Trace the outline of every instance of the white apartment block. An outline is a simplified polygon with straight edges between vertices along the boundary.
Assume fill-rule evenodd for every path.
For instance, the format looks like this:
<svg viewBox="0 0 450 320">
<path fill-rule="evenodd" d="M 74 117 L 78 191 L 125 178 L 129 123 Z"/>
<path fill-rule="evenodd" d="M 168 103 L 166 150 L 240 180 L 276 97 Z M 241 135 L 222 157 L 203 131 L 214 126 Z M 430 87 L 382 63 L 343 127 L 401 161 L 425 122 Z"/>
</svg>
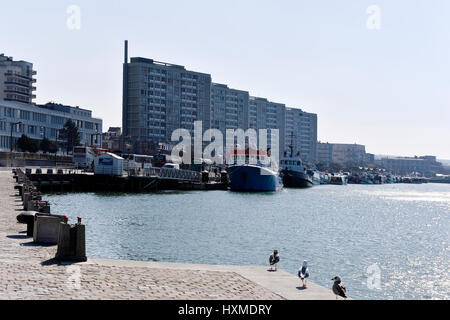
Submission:
<svg viewBox="0 0 450 320">
<path fill-rule="evenodd" d="M 0 54 L 0 100 L 29 104 L 33 104 L 33 100 L 36 96 L 32 93 L 37 89 L 34 85 L 37 80 L 32 77 L 37 74 L 33 69 L 33 64 L 25 61 L 14 61 L 12 57 L 8 57 L 3 54 Z"/>
<path fill-rule="evenodd" d="M 11 139 L 14 147 L 17 140 L 23 134 L 33 139 L 41 140 L 45 138 L 55 142 L 57 138 L 58 130 L 62 129 L 67 120 L 72 120 L 76 125 L 80 134 L 80 139 L 81 145 L 101 147 L 102 120 L 97 118 L 93 118 L 90 110 L 50 103 L 42 106 L 0 100 L 0 150 L 5 151 L 9 151 L 11 147 Z"/>
</svg>

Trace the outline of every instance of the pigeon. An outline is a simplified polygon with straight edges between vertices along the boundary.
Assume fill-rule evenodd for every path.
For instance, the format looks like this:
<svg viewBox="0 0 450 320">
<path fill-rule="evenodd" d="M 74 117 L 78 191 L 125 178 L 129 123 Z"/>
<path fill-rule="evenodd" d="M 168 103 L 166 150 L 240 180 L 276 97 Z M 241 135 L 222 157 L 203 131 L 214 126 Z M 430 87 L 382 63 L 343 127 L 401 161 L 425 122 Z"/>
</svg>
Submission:
<svg viewBox="0 0 450 320">
<path fill-rule="evenodd" d="M 298 277 L 302 280 L 303 288 L 306 288 L 306 278 L 310 277 L 309 276 L 309 270 L 307 266 L 307 262 L 308 261 L 304 260 L 302 266 L 299 268 L 298 273 Z"/>
<path fill-rule="evenodd" d="M 339 276 L 335 276 L 330 280 L 334 280 L 334 283 L 332 288 L 333 292 L 336 296 L 336 298 L 337 300 L 339 295 L 340 296 L 344 298 L 347 298 L 345 285 L 341 282 L 341 280 Z"/>
<path fill-rule="evenodd" d="M 275 272 L 277 269 L 277 264 L 280 260 L 280 258 L 277 250 L 274 250 L 272 254 L 271 254 L 269 258 L 269 262 L 271 267 L 270 270 L 272 270 L 272 266 L 275 266 Z"/>
</svg>

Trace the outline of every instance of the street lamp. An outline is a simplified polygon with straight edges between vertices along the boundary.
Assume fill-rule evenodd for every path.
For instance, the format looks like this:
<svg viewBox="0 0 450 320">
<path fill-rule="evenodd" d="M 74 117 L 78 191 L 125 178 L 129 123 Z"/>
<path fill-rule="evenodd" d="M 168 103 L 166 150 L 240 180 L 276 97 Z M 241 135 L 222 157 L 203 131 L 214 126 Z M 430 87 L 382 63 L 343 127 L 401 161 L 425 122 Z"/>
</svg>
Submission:
<svg viewBox="0 0 450 320">
<path fill-rule="evenodd" d="M 55 167 L 57 167 L 57 160 L 58 144 L 58 138 L 60 129 L 56 129 L 56 143 L 55 158 Z"/>
<path fill-rule="evenodd" d="M 11 127 L 10 140 L 10 150 L 12 154 L 13 148 L 13 139 L 12 135 L 13 131 L 13 127 L 16 125 L 21 124 L 23 123 L 20 121 L 19 122 L 15 122 L 11 123 Z"/>
</svg>

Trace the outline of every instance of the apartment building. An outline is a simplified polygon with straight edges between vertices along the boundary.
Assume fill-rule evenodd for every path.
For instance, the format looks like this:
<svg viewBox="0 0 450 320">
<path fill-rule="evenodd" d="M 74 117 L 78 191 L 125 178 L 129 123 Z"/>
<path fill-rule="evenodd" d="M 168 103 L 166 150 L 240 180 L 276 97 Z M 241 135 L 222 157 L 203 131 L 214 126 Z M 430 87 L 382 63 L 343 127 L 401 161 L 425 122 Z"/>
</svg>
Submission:
<svg viewBox="0 0 450 320">
<path fill-rule="evenodd" d="M 148 152 L 160 142 L 170 142 L 173 131 L 179 128 L 187 129 L 193 137 L 194 121 L 201 120 L 203 124 L 203 130 L 209 129 L 210 125 L 211 76 L 208 74 L 186 70 L 184 66 L 166 63 L 140 57 L 132 58 L 128 61 L 126 43 L 124 70 L 123 126 L 123 133 L 127 140 L 132 141 L 136 150 L 140 152 Z"/>
<path fill-rule="evenodd" d="M 14 148 L 18 138 L 23 134 L 31 138 L 39 140 L 46 138 L 56 142 L 58 135 L 58 130 L 62 129 L 64 125 L 69 119 L 74 122 L 78 129 L 80 136 L 80 141 L 81 145 L 90 145 L 101 147 L 102 120 L 98 118 L 94 118 L 90 110 L 54 103 L 48 103 L 44 105 L 34 105 L 0 100 L 0 150 L 7 151 L 11 149 L 11 141 Z"/>
<path fill-rule="evenodd" d="M 286 108 L 285 117 L 284 151 L 286 152 L 290 151 L 291 143 L 293 147 L 294 154 L 299 154 L 303 161 L 312 164 L 316 162 L 317 148 L 317 115 L 313 113 L 309 113 L 296 108 Z"/>
<path fill-rule="evenodd" d="M 224 84 L 212 83 L 211 88 L 211 94 L 210 107 L 211 113 L 210 117 L 211 121 L 211 128 L 219 129 L 225 137 L 226 129 L 246 129 L 248 126 L 248 114 L 249 92 L 230 88 Z"/>
<path fill-rule="evenodd" d="M 293 132 L 297 149 L 306 162 L 315 163 L 317 149 L 317 115 L 293 108 L 288 108 L 283 104 L 270 101 L 266 98 L 250 96 L 249 92 L 232 88 L 225 84 L 213 83 L 210 74 L 187 70 L 184 66 L 161 62 L 150 59 L 140 57 L 128 59 L 128 44 L 126 40 L 125 45 L 123 72 L 123 133 L 126 140 L 134 144 L 134 152 L 153 153 L 161 143 L 170 145 L 172 132 L 176 129 L 183 128 L 188 130 L 192 137 L 194 121 L 201 120 L 205 131 L 210 128 L 218 129 L 225 135 L 226 129 L 268 129 L 268 146 L 272 143 L 273 129 L 279 129 L 279 156 L 289 147 L 286 140 Z"/>
<path fill-rule="evenodd" d="M 36 89 L 35 85 L 36 80 L 33 76 L 37 74 L 33 68 L 33 64 L 25 61 L 14 61 L 12 57 L 5 56 L 4 54 L 0 54 L 0 100 L 14 102 L 29 104 L 33 104 L 33 99 L 37 97 L 33 93 Z"/>
</svg>

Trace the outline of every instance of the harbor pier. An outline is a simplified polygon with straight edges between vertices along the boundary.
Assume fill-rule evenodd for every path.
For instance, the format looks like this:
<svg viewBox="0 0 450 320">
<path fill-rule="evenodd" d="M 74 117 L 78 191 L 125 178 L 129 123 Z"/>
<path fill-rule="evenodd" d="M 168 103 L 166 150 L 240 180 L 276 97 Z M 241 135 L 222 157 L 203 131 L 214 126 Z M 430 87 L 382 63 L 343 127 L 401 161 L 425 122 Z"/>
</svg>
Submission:
<svg viewBox="0 0 450 320">
<path fill-rule="evenodd" d="M 110 192 L 141 193 L 162 190 L 227 190 L 227 184 L 220 181 L 201 181 L 200 177 L 183 176 L 179 177 L 168 174 L 162 176 L 160 173 L 147 175 L 103 175 L 83 172 L 79 170 L 45 169 L 28 169 L 33 171 L 27 174 L 28 178 L 32 181 L 39 191 L 46 192 L 57 192 L 61 191 L 72 192 Z M 192 174 L 196 172 L 188 172 Z"/>
<path fill-rule="evenodd" d="M 26 225 L 17 223 L 16 217 L 23 209 L 23 203 L 18 191 L 14 188 L 15 184 L 11 170 L 0 172 L 0 199 L 2 209 L 0 213 L 0 293 L 0 299 L 166 299 L 216 299 L 223 300 L 238 299 L 266 299 L 270 300 L 281 299 L 336 299 L 330 290 L 310 282 L 307 289 L 300 289 L 300 280 L 295 276 L 280 269 L 276 272 L 267 272 L 268 266 L 226 266 L 120 260 L 88 258 L 86 262 L 76 263 L 55 262 L 56 246 L 41 245 L 34 243 L 32 238 L 26 235 Z M 54 214 L 64 214 L 64 212 L 58 212 Z"/>
</svg>

